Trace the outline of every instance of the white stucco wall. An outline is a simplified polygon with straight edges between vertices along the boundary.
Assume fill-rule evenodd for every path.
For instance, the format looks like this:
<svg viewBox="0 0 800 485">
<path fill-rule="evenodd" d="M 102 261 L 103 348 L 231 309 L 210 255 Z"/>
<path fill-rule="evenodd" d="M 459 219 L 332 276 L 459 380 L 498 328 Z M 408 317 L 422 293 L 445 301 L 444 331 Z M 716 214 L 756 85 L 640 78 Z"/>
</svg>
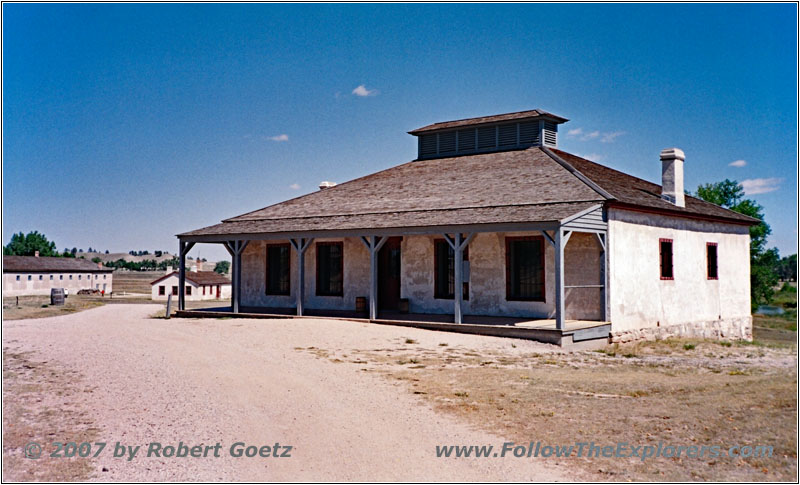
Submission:
<svg viewBox="0 0 800 485">
<path fill-rule="evenodd" d="M 609 215 L 610 315 L 612 323 L 612 332 L 620 333 L 636 329 L 646 329 L 712 322 L 733 322 L 736 326 L 750 321 L 749 231 L 748 226 L 707 222 L 666 216 L 611 209 Z M 659 261 L 659 238 L 673 239 L 674 280 L 661 280 Z M 718 244 L 718 280 L 707 280 L 706 245 L 710 241 Z"/>
<path fill-rule="evenodd" d="M 186 301 L 193 301 L 216 300 L 216 289 L 219 285 L 221 294 L 220 299 L 230 299 L 231 295 L 231 284 L 215 285 L 205 285 L 205 296 L 203 293 L 203 286 L 196 284 L 188 279 L 185 282 L 187 288 L 192 287 L 191 294 L 185 296 Z M 171 293 L 173 286 L 179 287 L 179 278 L 175 273 L 155 284 L 151 284 L 151 299 L 158 301 L 166 301 Z M 165 286 L 165 295 L 159 295 L 159 286 Z M 173 301 L 177 302 L 177 295 L 173 295 Z"/>
<path fill-rule="evenodd" d="M 52 288 L 66 288 L 72 296 L 82 289 L 92 289 L 105 290 L 106 294 L 110 293 L 113 289 L 112 282 L 114 273 L 108 272 L 99 273 L 79 272 L 66 272 L 62 273 L 52 272 L 35 273 L 31 272 L 21 272 L 17 273 L 3 273 L 3 296 L 44 295 L 50 295 Z M 19 281 L 16 280 L 19 275 Z"/>
</svg>

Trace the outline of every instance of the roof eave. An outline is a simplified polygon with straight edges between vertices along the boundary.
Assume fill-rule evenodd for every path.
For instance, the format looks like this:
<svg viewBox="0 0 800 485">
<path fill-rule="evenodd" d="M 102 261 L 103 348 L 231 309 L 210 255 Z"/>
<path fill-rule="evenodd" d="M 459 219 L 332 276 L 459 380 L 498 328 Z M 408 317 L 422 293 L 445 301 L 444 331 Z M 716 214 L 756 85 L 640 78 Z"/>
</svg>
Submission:
<svg viewBox="0 0 800 485">
<path fill-rule="evenodd" d="M 693 213 L 675 209 L 657 208 L 622 202 L 615 200 L 610 200 L 606 202 L 606 206 L 610 208 L 616 208 L 640 212 L 658 214 L 706 221 L 715 222 L 719 222 L 738 225 L 752 226 L 760 224 L 761 220 L 744 215 L 741 217 L 749 219 L 728 218 L 721 216 Z"/>
<path fill-rule="evenodd" d="M 498 120 L 475 123 L 466 123 L 460 126 L 444 127 L 440 126 L 447 123 L 451 123 L 454 121 L 440 122 L 429 125 L 413 130 L 406 133 L 416 136 L 427 133 L 438 131 L 446 131 L 462 129 L 466 127 L 474 127 L 504 123 L 508 123 L 534 119 L 542 119 L 556 122 L 557 123 L 564 123 L 570 120 L 550 113 L 543 113 L 527 117 L 513 118 L 505 120 Z"/>
</svg>

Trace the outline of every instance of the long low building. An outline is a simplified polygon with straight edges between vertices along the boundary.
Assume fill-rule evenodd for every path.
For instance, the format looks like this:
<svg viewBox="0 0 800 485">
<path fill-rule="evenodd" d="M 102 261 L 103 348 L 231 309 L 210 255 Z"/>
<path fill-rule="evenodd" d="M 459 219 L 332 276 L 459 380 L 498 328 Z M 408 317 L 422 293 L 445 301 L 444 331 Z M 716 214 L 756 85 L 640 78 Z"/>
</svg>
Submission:
<svg viewBox="0 0 800 485">
<path fill-rule="evenodd" d="M 92 289 L 105 292 L 107 294 L 112 292 L 113 269 L 105 267 L 100 264 L 80 258 L 52 257 L 43 257 L 36 256 L 3 256 L 3 296 L 42 295 L 49 295 L 52 288 L 65 288 L 72 294 L 84 289 Z"/>
</svg>

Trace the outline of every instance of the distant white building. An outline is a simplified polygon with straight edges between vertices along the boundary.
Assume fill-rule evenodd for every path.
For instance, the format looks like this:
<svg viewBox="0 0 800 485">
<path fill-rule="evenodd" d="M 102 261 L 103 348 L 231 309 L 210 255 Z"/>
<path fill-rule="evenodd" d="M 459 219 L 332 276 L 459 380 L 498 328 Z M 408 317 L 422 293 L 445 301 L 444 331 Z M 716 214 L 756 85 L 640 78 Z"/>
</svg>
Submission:
<svg viewBox="0 0 800 485">
<path fill-rule="evenodd" d="M 186 276 L 186 300 L 191 301 L 223 299 L 229 299 L 231 295 L 231 281 L 224 276 L 212 271 L 187 271 Z M 172 271 L 151 283 L 151 300 L 166 300 L 170 294 L 174 297 L 178 297 L 179 280 L 177 271 Z"/>
<path fill-rule="evenodd" d="M 83 289 L 92 289 L 108 293 L 112 292 L 113 269 L 105 267 L 100 264 L 81 258 L 51 257 L 41 257 L 37 256 L 3 256 L 3 296 L 42 295 L 49 295 L 52 288 L 66 288 L 70 294 L 74 294 Z"/>
</svg>

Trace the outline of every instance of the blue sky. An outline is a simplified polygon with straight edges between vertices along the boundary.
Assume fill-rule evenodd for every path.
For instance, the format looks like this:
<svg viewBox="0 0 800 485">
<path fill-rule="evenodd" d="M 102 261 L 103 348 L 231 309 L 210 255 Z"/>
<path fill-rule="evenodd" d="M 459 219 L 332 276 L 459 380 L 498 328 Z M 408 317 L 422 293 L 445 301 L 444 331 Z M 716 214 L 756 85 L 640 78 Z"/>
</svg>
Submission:
<svg viewBox="0 0 800 485">
<path fill-rule="evenodd" d="M 113 251 L 177 249 L 177 234 L 315 190 L 321 180 L 344 181 L 416 158 L 416 140 L 405 132 L 436 121 L 539 108 L 570 118 L 560 131 L 560 148 L 655 182 L 660 180 L 659 150 L 676 145 L 686 151 L 686 188 L 729 178 L 744 182 L 750 197 L 762 204 L 774 233 L 769 242 L 785 255 L 797 251 L 797 30 L 795 5 L 608 4 L 416 5 L 133 5 L 3 4 L 3 228 L 5 244 L 14 232 L 40 230 L 63 247 L 94 247 Z M 192 252 L 212 259 L 228 254 L 216 246 L 200 245 Z"/>
</svg>

